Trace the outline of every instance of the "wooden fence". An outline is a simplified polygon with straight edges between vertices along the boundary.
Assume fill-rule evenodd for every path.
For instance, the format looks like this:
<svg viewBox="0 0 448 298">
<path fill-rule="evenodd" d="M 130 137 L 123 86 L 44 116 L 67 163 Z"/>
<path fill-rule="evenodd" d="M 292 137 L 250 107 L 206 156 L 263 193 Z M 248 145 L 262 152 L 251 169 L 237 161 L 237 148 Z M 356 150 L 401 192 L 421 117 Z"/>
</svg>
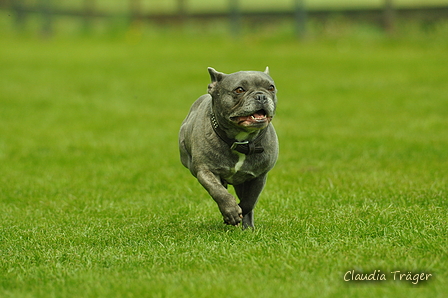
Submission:
<svg viewBox="0 0 448 298">
<path fill-rule="evenodd" d="M 335 15 L 344 16 L 350 19 L 372 22 L 381 26 L 391 34 L 394 30 L 397 17 L 401 17 L 433 21 L 441 19 L 448 19 L 448 6 L 440 7 L 416 8 L 396 8 L 392 0 L 384 0 L 382 8 L 363 9 L 319 10 L 306 10 L 305 0 L 292 0 L 290 10 L 272 10 L 268 12 L 258 11 L 241 11 L 240 6 L 240 0 L 228 0 L 228 11 L 224 12 L 204 13 L 188 13 L 188 0 L 176 0 L 176 11 L 167 14 L 146 12 L 142 8 L 142 0 L 122 0 L 129 2 L 127 11 L 119 13 L 106 12 L 98 9 L 95 0 L 83 0 L 82 8 L 76 9 L 59 8 L 54 2 L 58 0 L 35 0 L 33 5 L 27 4 L 26 0 L 0 0 L 0 9 L 10 11 L 13 16 L 15 26 L 20 30 L 26 27 L 27 21 L 30 15 L 40 15 L 41 23 L 40 30 L 43 35 L 48 36 L 52 34 L 54 26 L 54 17 L 59 16 L 69 16 L 79 18 L 87 32 L 92 26 L 94 19 L 101 18 L 120 17 L 128 19 L 130 25 L 136 22 L 175 23 L 182 25 L 186 20 L 197 20 L 206 21 L 220 19 L 229 21 L 229 29 L 232 34 L 238 34 L 243 22 L 248 22 L 269 19 L 292 19 L 298 36 L 304 36 L 306 32 L 306 24 L 308 19 L 316 19 L 325 20 Z"/>
</svg>

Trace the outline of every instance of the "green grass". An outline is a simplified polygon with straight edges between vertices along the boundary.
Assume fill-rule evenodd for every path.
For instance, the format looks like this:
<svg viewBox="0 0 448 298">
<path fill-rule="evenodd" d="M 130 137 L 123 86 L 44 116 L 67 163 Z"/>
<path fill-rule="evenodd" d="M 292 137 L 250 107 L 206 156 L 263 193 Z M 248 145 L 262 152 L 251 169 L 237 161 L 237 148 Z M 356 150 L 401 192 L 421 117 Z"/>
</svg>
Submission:
<svg viewBox="0 0 448 298">
<path fill-rule="evenodd" d="M 46 41 L 3 35 L 0 55 L 0 297 L 366 297 L 444 297 L 448 289 L 447 225 L 448 129 L 448 62 L 446 56 L 448 45 L 443 37 L 398 39 L 354 37 L 322 38 L 300 42 L 277 37 L 242 37 L 238 41 L 211 34 L 179 36 L 170 32 L 140 39 L 65 39 L 61 37 Z M 246 231 L 223 225 L 217 206 L 179 161 L 177 145 L 178 128 L 193 101 L 206 91 L 208 82 L 207 65 L 225 73 L 247 69 L 263 70 L 268 64 L 278 87 L 279 105 L 274 121 L 280 140 L 280 157 L 256 208 L 256 231 Z M 388 274 L 388 281 L 373 283 L 343 282 L 343 275 L 349 270 L 368 273 L 378 270 Z M 394 270 L 431 273 L 434 277 L 427 283 L 394 282 L 389 272 Z"/>
</svg>

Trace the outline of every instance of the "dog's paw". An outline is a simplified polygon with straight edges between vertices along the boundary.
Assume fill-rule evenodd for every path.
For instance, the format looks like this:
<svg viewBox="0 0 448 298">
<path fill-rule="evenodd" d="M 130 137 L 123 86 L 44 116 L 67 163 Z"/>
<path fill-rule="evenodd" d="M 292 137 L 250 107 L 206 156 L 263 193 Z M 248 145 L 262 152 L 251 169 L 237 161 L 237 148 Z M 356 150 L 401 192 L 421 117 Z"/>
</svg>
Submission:
<svg viewBox="0 0 448 298">
<path fill-rule="evenodd" d="M 243 216 L 242 214 L 242 210 L 236 203 L 235 206 L 223 208 L 224 209 L 221 209 L 222 216 L 223 214 L 224 223 L 228 225 L 238 226 L 242 220 Z"/>
</svg>

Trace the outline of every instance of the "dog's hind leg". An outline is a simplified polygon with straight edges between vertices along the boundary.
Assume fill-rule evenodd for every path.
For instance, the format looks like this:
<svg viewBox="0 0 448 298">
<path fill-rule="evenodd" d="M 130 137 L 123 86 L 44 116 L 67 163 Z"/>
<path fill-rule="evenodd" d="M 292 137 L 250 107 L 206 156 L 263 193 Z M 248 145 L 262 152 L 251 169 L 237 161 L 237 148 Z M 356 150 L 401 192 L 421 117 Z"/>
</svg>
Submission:
<svg viewBox="0 0 448 298">
<path fill-rule="evenodd" d="M 237 195 L 240 200 L 239 206 L 240 206 L 243 212 L 243 229 L 250 228 L 254 228 L 254 217 L 253 210 L 257 202 L 258 198 L 260 194 L 263 189 L 266 182 L 267 175 L 262 175 L 252 180 L 248 181 L 241 184 L 234 186 Z"/>
<path fill-rule="evenodd" d="M 243 230 L 247 228 L 254 228 L 254 210 L 250 211 L 250 212 L 243 216 L 242 224 Z"/>
</svg>

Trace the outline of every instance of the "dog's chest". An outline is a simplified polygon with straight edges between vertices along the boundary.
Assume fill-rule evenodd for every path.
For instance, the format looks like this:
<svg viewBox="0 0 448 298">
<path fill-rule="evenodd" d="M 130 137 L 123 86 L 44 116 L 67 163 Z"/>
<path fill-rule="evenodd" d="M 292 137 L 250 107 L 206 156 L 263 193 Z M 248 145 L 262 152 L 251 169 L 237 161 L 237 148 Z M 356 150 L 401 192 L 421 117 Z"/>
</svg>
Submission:
<svg viewBox="0 0 448 298">
<path fill-rule="evenodd" d="M 235 153 L 238 157 L 237 161 L 228 168 L 224 177 L 227 182 L 231 184 L 238 184 L 255 177 L 256 175 L 247 166 L 243 167 L 247 158 L 245 154 L 237 152 L 235 152 Z"/>
<path fill-rule="evenodd" d="M 236 173 L 241 169 L 243 165 L 246 158 L 246 155 L 238 152 L 238 160 L 235 165 L 230 171 L 235 174 Z"/>
</svg>

